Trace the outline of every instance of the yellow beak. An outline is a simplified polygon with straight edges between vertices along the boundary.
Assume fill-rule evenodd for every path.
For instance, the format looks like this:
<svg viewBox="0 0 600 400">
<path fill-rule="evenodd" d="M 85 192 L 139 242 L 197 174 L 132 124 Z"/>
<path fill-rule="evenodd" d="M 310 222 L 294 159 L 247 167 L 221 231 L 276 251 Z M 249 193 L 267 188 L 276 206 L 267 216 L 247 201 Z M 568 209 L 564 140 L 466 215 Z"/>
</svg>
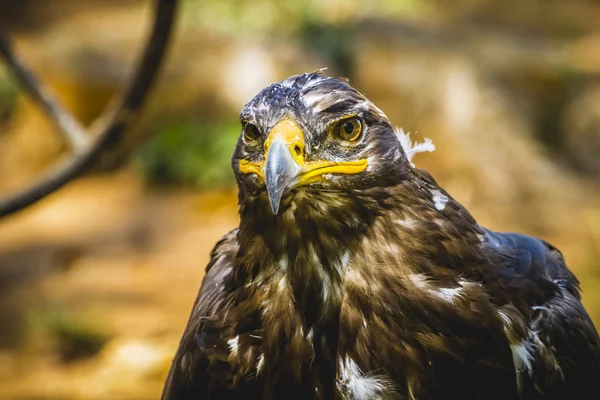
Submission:
<svg viewBox="0 0 600 400">
<path fill-rule="evenodd" d="M 295 121 L 286 117 L 273 127 L 264 143 L 265 161 L 253 162 L 241 159 L 240 166 L 240 171 L 245 174 L 252 173 L 258 174 L 265 182 L 273 213 L 277 215 L 282 196 L 288 189 L 324 180 L 323 175 L 335 173 L 348 174 L 356 174 L 365 170 L 368 164 L 366 159 L 351 161 L 305 161 L 305 135 Z"/>
</svg>

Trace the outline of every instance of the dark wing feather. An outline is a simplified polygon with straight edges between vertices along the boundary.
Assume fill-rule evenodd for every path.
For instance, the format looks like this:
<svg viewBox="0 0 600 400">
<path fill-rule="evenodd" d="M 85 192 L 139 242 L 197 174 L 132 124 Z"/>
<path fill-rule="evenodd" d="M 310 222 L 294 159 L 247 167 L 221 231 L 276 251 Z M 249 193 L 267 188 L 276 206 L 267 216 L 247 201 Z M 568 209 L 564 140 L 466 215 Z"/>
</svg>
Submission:
<svg viewBox="0 0 600 400">
<path fill-rule="evenodd" d="M 487 245 L 494 248 L 503 260 L 502 264 L 506 268 L 505 273 L 529 278 L 535 280 L 549 280 L 569 292 L 578 299 L 580 298 L 579 283 L 575 276 L 566 266 L 563 258 L 559 250 L 543 240 L 522 234 L 510 233 L 499 233 L 484 229 L 487 241 Z"/>
<path fill-rule="evenodd" d="M 219 377 L 219 366 L 226 366 L 229 351 L 224 335 L 227 331 L 225 324 L 225 317 L 232 304 L 232 292 L 227 290 L 228 281 L 232 275 L 235 256 L 238 250 L 237 228 L 222 238 L 216 245 L 211 254 L 211 259 L 207 267 L 205 276 L 193 307 L 189 321 L 172 364 L 163 392 L 162 400 L 173 399 L 181 400 L 206 398 L 214 379 Z"/>
<path fill-rule="evenodd" d="M 597 398 L 593 395 L 597 390 L 597 385 L 600 380 L 600 340 L 593 323 L 581 303 L 579 283 L 573 273 L 567 268 L 562 255 L 555 247 L 540 239 L 524 235 L 511 233 L 498 233 L 483 229 L 485 233 L 485 244 L 500 258 L 503 269 L 502 274 L 503 280 L 528 290 L 523 290 L 515 301 L 530 309 L 529 330 L 534 333 L 529 337 L 529 345 L 533 356 L 531 376 L 523 382 L 522 394 L 524 399 L 578 399 Z"/>
</svg>

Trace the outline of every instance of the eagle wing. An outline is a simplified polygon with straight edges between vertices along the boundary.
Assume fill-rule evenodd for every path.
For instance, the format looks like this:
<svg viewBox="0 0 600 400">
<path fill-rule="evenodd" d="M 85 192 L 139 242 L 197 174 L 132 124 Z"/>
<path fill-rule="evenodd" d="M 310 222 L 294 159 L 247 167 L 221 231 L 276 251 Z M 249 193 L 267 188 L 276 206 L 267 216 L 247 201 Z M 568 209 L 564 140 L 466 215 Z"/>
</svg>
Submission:
<svg viewBox="0 0 600 400">
<path fill-rule="evenodd" d="M 524 399 L 562 399 L 573 398 L 580 399 L 589 398 L 590 394 L 595 392 L 600 378 L 600 339 L 592 321 L 581 303 L 579 283 L 575 276 L 567 267 L 560 251 L 543 240 L 524 235 L 512 233 L 498 233 L 484 229 L 485 243 L 500 259 L 503 267 L 501 279 L 506 288 L 514 288 L 516 294 L 513 301 L 518 308 L 528 307 L 530 314 L 525 318 L 528 334 L 521 347 L 513 347 L 513 356 L 520 381 L 521 393 Z"/>
<path fill-rule="evenodd" d="M 230 348 L 227 342 L 227 315 L 232 306 L 233 298 L 232 291 L 227 289 L 228 281 L 232 278 L 234 261 L 238 250 L 237 228 L 227 234 L 217 243 L 212 252 L 210 261 L 206 269 L 206 273 L 192 310 L 188 323 L 171 367 L 162 396 L 162 400 L 173 399 L 181 400 L 205 398 L 215 380 L 219 378 L 219 366 L 222 370 L 222 378 L 226 381 L 228 372 L 227 368 L 221 368 L 227 364 Z"/>
</svg>

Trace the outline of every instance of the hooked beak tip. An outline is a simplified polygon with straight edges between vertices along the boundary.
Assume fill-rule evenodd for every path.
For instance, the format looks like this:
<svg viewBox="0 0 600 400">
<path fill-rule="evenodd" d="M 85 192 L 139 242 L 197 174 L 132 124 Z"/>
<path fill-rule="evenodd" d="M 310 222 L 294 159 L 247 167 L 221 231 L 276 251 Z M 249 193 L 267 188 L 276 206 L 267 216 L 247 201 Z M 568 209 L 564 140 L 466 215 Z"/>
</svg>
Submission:
<svg viewBox="0 0 600 400">
<path fill-rule="evenodd" d="M 279 211 L 280 199 L 277 199 L 277 200 L 271 197 L 269 199 L 272 212 L 273 212 L 273 215 L 277 216 Z"/>
</svg>

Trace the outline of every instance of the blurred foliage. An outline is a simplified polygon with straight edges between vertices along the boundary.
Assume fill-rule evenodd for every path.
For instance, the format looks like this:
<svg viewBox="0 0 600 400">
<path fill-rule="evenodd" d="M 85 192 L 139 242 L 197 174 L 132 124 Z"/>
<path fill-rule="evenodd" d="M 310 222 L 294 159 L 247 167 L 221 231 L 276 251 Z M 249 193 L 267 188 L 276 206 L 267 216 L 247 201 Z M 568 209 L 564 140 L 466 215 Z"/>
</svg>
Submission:
<svg viewBox="0 0 600 400">
<path fill-rule="evenodd" d="M 6 122 L 9 117 L 14 109 L 16 103 L 18 92 L 18 88 L 16 83 L 11 76 L 7 74 L 0 70 L 0 124 Z"/>
<path fill-rule="evenodd" d="M 168 122 L 162 126 L 140 150 L 137 157 L 136 163 L 148 180 L 154 183 L 163 184 L 190 185 L 196 187 L 203 187 L 228 186 L 234 184 L 234 178 L 230 163 L 232 152 L 239 135 L 240 128 L 236 118 L 232 117 L 223 122 L 209 123 L 188 119 Z"/>
<path fill-rule="evenodd" d="M 384 13 L 388 17 L 410 16 L 422 13 L 433 2 L 424 0 L 380 0 L 366 1 L 328 0 L 324 1 L 312 0 L 302 0 L 291 2 L 282 2 L 271 0 L 246 1 L 242 0 L 226 0 L 215 2 L 204 0 L 189 0 L 184 4 L 185 10 L 181 23 L 185 26 L 193 28 L 201 27 L 215 35 L 227 35 L 233 37 L 243 37 L 248 35 L 269 37 L 270 40 L 289 40 L 301 42 L 306 48 L 316 52 L 330 67 L 349 77 L 352 72 L 352 24 L 359 19 L 380 16 Z"/>
<path fill-rule="evenodd" d="M 87 358 L 96 355 L 108 341 L 111 337 L 101 326 L 84 315 L 78 315 L 69 310 L 64 310 L 59 307 L 47 307 L 42 310 L 38 310 L 32 317 L 32 323 L 36 332 L 44 332 L 53 343 L 54 348 L 60 357 L 62 361 L 68 362 L 83 358 Z"/>
<path fill-rule="evenodd" d="M 352 53 L 354 47 L 352 43 L 354 30 L 346 24 L 333 26 L 328 24 L 314 22 L 309 20 L 303 26 L 300 35 L 304 43 L 305 47 L 317 52 L 322 59 L 326 61 L 327 65 L 338 71 L 345 76 L 350 76 L 353 74 L 352 67 L 354 59 Z"/>
<path fill-rule="evenodd" d="M 185 4 L 186 12 L 183 16 L 182 22 L 187 25 L 204 27 L 214 32 L 238 35 L 250 32 L 254 34 L 263 34 L 292 35 L 301 32 L 307 23 L 321 25 L 343 23 L 358 17 L 367 18 L 384 14 L 389 17 L 414 15 L 421 12 L 430 5 L 432 1 L 422 0 L 361 0 L 357 1 L 337 0 L 303 0 L 284 2 L 273 0 L 257 0 L 253 1 L 239 0 L 224 0 L 217 2 L 205 0 L 188 0 Z"/>
</svg>

